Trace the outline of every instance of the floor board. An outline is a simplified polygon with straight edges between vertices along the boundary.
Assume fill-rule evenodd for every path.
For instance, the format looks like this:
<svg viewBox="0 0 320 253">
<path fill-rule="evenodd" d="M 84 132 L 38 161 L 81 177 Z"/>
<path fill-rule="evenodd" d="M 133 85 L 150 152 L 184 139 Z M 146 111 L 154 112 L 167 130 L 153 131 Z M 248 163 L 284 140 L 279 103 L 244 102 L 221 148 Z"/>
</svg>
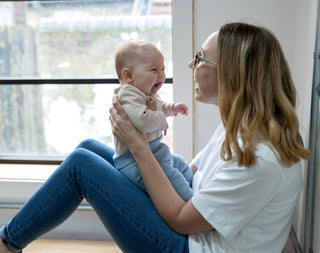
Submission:
<svg viewBox="0 0 320 253">
<path fill-rule="evenodd" d="M 25 253 L 90 253 L 121 253 L 121 251 L 114 242 L 98 241 L 88 241 L 56 240 L 40 239 L 33 242 L 29 245 L 22 251 Z"/>
</svg>

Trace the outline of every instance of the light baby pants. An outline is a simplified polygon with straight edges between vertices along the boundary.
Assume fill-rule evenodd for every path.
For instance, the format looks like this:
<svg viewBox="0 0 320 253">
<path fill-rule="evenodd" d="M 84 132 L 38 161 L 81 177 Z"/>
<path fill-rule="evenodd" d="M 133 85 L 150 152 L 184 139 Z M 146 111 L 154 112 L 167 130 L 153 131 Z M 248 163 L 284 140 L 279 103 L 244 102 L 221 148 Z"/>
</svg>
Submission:
<svg viewBox="0 0 320 253">
<path fill-rule="evenodd" d="M 169 149 L 167 145 L 161 142 L 162 136 L 157 139 L 149 143 L 151 149 L 155 157 L 178 194 L 186 201 L 190 200 L 192 198 L 193 194 L 191 187 L 193 177 L 193 173 L 182 157 L 176 154 L 172 154 Z M 115 154 L 113 158 L 114 160 L 115 168 L 128 178 L 137 186 L 142 190 L 146 192 L 139 170 L 135 161 L 130 151 L 129 150 L 119 154 Z"/>
</svg>

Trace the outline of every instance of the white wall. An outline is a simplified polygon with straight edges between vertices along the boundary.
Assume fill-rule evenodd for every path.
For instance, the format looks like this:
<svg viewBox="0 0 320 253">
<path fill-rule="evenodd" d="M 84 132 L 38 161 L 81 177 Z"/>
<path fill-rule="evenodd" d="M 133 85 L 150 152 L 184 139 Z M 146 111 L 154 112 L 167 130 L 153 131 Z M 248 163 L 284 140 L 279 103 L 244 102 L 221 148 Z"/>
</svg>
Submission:
<svg viewBox="0 0 320 253">
<path fill-rule="evenodd" d="M 279 40 L 289 63 L 294 81 L 297 89 L 299 98 L 298 113 L 300 124 L 301 133 L 307 147 L 308 145 L 310 114 L 310 103 L 312 80 L 313 56 L 315 38 L 317 1 L 315 0 L 271 0 L 267 1 L 263 0 L 227 0 L 223 1 L 217 0 L 194 0 L 194 42 L 195 50 L 198 50 L 209 34 L 216 30 L 225 23 L 236 21 L 245 21 L 251 23 L 265 26 L 272 30 Z M 212 133 L 220 121 L 217 108 L 195 103 L 194 119 L 194 153 L 197 153 L 206 144 Z M 304 214 L 304 193 L 303 191 L 297 210 L 295 220 L 295 226 L 298 237 L 303 246 Z M 320 242 L 314 242 L 314 248 L 320 252 Z M 320 216 L 317 217 L 315 226 L 319 228 Z M 316 233 L 314 238 L 319 238 L 320 230 L 316 229 Z M 306 167 L 306 162 L 304 162 L 304 172 Z M 320 193 L 318 193 L 318 199 L 320 199 Z"/>
</svg>

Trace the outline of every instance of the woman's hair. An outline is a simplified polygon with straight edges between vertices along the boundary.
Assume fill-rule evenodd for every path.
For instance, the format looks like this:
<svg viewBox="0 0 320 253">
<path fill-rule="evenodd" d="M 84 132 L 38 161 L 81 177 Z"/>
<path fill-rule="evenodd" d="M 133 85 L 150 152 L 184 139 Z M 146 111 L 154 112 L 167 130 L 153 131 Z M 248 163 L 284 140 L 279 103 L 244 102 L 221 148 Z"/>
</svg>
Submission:
<svg viewBox="0 0 320 253">
<path fill-rule="evenodd" d="M 232 156 L 232 150 L 235 152 L 239 166 L 245 166 L 249 167 L 255 164 L 256 160 L 255 155 L 257 142 L 264 142 L 271 148 L 281 163 L 288 167 L 302 159 L 308 159 L 311 152 L 303 147 L 303 141 L 299 132 L 299 122 L 295 111 L 296 103 L 296 90 L 293 83 L 288 65 L 279 43 L 273 34 L 264 28 L 242 23 L 231 23 L 220 27 L 218 38 L 218 78 L 219 108 L 222 120 L 226 130 L 226 135 L 221 151 L 221 157 L 225 160 L 230 160 Z M 238 136 L 240 136 L 242 144 L 238 143 Z"/>
</svg>

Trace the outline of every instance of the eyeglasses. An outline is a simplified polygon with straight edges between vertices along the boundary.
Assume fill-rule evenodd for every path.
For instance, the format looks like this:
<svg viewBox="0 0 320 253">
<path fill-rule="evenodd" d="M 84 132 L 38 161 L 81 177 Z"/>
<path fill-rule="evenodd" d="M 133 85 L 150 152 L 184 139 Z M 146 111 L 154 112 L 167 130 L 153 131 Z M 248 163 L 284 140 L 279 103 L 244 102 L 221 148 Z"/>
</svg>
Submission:
<svg viewBox="0 0 320 253">
<path fill-rule="evenodd" d="M 196 67 L 200 61 L 204 61 L 213 65 L 217 66 L 217 63 L 202 57 L 201 56 L 201 51 L 199 51 L 195 54 L 194 59 L 194 67 Z"/>
</svg>

